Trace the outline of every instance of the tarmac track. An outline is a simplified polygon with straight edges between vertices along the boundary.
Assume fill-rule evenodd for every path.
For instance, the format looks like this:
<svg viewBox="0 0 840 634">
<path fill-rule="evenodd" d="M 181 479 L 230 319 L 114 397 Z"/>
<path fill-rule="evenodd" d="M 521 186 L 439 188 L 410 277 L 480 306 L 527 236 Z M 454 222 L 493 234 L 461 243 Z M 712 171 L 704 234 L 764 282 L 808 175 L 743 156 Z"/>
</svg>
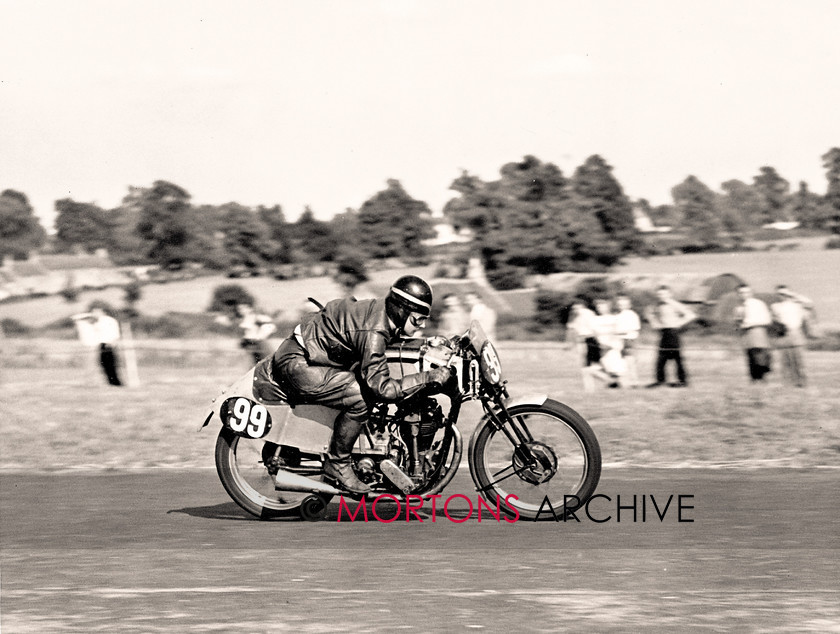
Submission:
<svg viewBox="0 0 840 634">
<path fill-rule="evenodd" d="M 335 521 L 338 505 L 332 505 L 327 520 L 318 523 L 253 521 L 228 500 L 213 471 L 161 471 L 88 474 L 4 474 L 0 480 L 0 625 L 4 634 L 20 632 L 367 631 L 508 630 L 547 631 L 672 631 L 690 626 L 705 630 L 840 631 L 840 496 L 837 470 L 606 469 L 598 492 L 610 497 L 592 504 L 592 517 L 610 520 L 599 524 L 581 515 L 581 522 L 497 522 L 491 515 L 456 523 L 439 514 L 388 523 Z M 445 494 L 475 497 L 468 475 L 460 472 Z M 463 519 L 469 510 L 464 499 L 456 499 L 448 508 L 454 519 Z M 650 510 L 651 495 L 660 507 L 673 494 L 672 503 L 662 521 Z M 618 495 L 626 506 L 636 494 L 636 509 L 616 509 Z M 677 495 L 683 495 L 683 521 L 679 522 Z M 642 522 L 642 496 L 646 496 L 646 517 Z"/>
</svg>

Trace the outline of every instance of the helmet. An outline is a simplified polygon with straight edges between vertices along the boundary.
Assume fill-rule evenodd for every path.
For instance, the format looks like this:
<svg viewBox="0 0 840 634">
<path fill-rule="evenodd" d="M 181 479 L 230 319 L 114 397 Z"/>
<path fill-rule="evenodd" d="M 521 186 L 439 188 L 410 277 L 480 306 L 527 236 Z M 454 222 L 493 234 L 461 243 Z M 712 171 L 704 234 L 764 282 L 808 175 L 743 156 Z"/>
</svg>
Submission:
<svg viewBox="0 0 840 634">
<path fill-rule="evenodd" d="M 386 299 L 386 312 L 395 325 L 400 328 L 404 327 L 409 314 L 418 313 L 426 317 L 430 316 L 433 299 L 431 287 L 422 279 L 413 275 L 407 275 L 399 278 L 391 287 Z"/>
</svg>

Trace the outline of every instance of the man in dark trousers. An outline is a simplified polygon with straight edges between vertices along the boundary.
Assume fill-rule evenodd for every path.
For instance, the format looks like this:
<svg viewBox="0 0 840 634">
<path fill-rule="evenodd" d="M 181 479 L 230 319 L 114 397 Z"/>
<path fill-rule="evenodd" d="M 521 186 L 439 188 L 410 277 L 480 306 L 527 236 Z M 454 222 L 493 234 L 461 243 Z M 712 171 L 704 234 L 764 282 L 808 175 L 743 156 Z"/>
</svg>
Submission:
<svg viewBox="0 0 840 634">
<path fill-rule="evenodd" d="M 653 328 L 660 330 L 660 341 L 656 369 L 656 381 L 646 387 L 652 388 L 661 386 L 666 384 L 666 364 L 670 359 L 676 364 L 677 382 L 670 385 L 674 387 L 685 387 L 689 384 L 681 355 L 680 329 L 696 318 L 696 314 L 684 305 L 673 298 L 669 286 L 661 285 L 656 292 L 658 301 L 656 305 L 648 308 L 646 312 L 646 318 Z"/>
<path fill-rule="evenodd" d="M 71 317 L 76 321 L 81 337 L 84 332 L 84 337 L 99 348 L 99 362 L 109 384 L 115 386 L 122 386 L 117 370 L 117 360 L 116 348 L 120 338 L 120 327 L 118 321 L 104 312 L 103 308 L 96 306 L 87 313 L 78 314 Z"/>
<path fill-rule="evenodd" d="M 264 371 L 293 398 L 301 402 L 316 403 L 342 410 L 335 424 L 329 453 L 324 463 L 324 473 L 347 491 L 358 494 L 370 492 L 370 487 L 357 478 L 352 465 L 351 451 L 369 415 L 372 401 L 396 402 L 426 387 L 439 391 L 452 378 L 451 369 L 443 367 L 397 379 L 390 376 L 386 358 L 386 347 L 402 335 L 411 336 L 424 326 L 432 308 L 432 291 L 428 284 L 419 277 L 408 275 L 400 278 L 394 283 L 385 299 L 356 300 L 352 297 L 331 301 L 311 319 L 297 326 L 293 335 L 284 341 L 273 355 L 257 366 L 257 372 Z"/>
</svg>

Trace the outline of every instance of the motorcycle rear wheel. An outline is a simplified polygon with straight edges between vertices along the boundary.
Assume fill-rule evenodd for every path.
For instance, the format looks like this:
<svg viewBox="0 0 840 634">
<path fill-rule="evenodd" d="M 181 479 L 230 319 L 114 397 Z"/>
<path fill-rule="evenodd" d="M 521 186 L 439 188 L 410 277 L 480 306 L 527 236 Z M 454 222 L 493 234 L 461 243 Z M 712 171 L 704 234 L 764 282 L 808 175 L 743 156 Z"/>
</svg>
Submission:
<svg viewBox="0 0 840 634">
<path fill-rule="evenodd" d="M 478 491 L 490 505 L 495 506 L 498 496 L 501 510 L 512 517 L 518 515 L 526 519 L 563 519 L 567 514 L 583 505 L 593 494 L 600 478 L 601 464 L 600 448 L 594 433 L 586 420 L 568 406 L 549 399 L 541 405 L 520 405 L 508 409 L 511 416 L 526 428 L 533 439 L 528 443 L 530 464 L 518 453 L 505 433 L 497 429 L 492 420 L 486 417 L 480 424 L 473 436 L 469 450 L 470 471 Z"/>
<path fill-rule="evenodd" d="M 260 519 L 272 519 L 297 516 L 300 512 L 302 503 L 309 494 L 285 491 L 279 492 L 274 490 L 274 479 L 263 462 L 264 441 L 249 439 L 237 435 L 224 426 L 220 431 L 217 439 L 215 451 L 215 462 L 218 475 L 227 493 L 243 510 Z M 325 504 L 329 502 L 330 496 L 324 496 Z"/>
</svg>

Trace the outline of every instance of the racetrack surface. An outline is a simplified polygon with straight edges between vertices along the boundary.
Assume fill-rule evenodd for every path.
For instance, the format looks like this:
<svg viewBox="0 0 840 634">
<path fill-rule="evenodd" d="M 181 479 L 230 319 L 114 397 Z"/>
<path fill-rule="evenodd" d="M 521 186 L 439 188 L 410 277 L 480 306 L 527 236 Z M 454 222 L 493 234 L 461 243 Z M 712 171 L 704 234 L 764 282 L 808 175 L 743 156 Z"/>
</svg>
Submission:
<svg viewBox="0 0 840 634">
<path fill-rule="evenodd" d="M 579 512 L 581 522 L 498 522 L 486 513 L 457 524 L 438 512 L 433 523 L 429 507 L 406 523 L 404 511 L 393 523 L 335 521 L 339 505 L 333 504 L 324 522 L 255 521 L 228 500 L 213 470 L 40 474 L 6 473 L 0 481 L 0 625 L 4 634 L 20 632 L 371 631 L 487 630 L 580 631 L 676 630 L 691 626 L 705 630 L 840 631 L 840 499 L 836 469 L 611 469 L 603 473 L 598 492 L 609 497 L 592 501 L 591 516 L 609 520 L 598 524 Z M 467 473 L 462 470 L 444 494 L 476 497 Z M 467 502 L 461 497 L 447 507 L 458 521 L 468 516 Z M 671 495 L 671 503 L 661 522 L 650 503 L 654 497 L 660 513 Z M 377 507 L 383 519 L 394 516 L 394 505 Z M 683 520 L 677 515 L 678 495 L 683 495 Z"/>
</svg>

